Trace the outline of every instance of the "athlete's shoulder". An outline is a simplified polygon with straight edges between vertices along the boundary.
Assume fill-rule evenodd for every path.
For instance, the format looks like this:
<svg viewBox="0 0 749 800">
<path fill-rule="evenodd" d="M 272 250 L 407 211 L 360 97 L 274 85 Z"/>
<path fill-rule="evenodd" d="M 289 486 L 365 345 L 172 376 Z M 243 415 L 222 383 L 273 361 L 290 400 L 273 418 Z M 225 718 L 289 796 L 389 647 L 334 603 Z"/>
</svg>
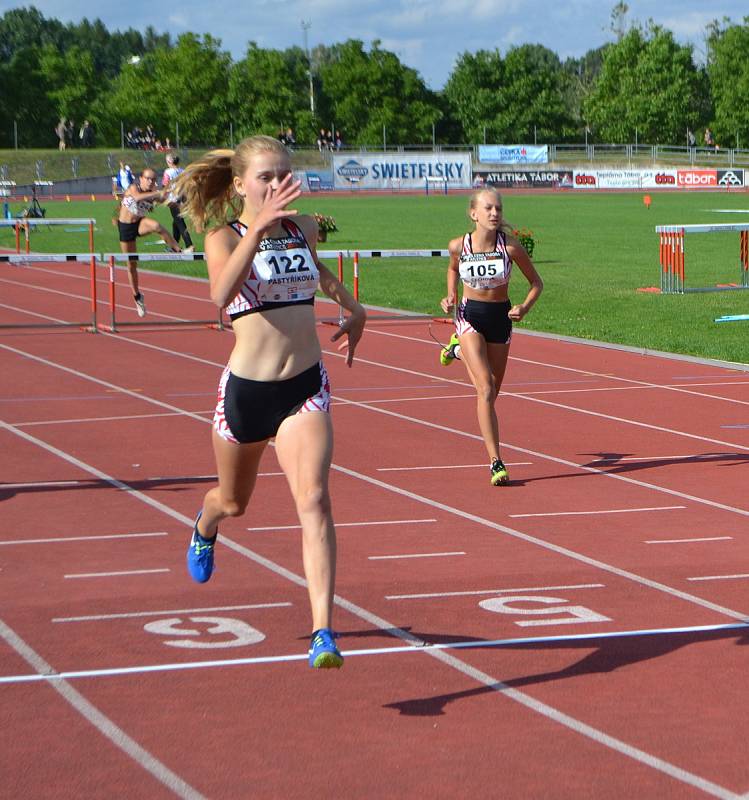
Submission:
<svg viewBox="0 0 749 800">
<path fill-rule="evenodd" d="M 319 226 L 313 216 L 304 214 L 300 214 L 290 218 L 288 220 L 292 225 L 296 225 L 301 231 L 307 240 L 307 241 L 316 242 Z"/>
<path fill-rule="evenodd" d="M 465 236 L 465 234 L 454 238 L 450 241 L 448 245 L 448 249 L 451 254 L 455 254 L 459 255 L 462 253 Z"/>
</svg>

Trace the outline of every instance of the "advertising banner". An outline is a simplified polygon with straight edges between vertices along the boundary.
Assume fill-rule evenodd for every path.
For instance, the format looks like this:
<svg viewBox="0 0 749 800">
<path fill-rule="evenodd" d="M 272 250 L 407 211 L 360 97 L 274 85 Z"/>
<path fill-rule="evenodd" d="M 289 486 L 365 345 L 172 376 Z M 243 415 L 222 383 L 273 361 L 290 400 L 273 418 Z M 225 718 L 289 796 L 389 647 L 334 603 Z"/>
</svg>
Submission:
<svg viewBox="0 0 749 800">
<path fill-rule="evenodd" d="M 676 188 L 677 184 L 677 169 L 662 169 L 660 170 L 644 170 L 640 171 L 642 188 L 650 189 L 667 188 Z"/>
<path fill-rule="evenodd" d="M 473 187 L 480 187 L 486 185 L 511 188 L 573 188 L 573 170 L 495 170 L 475 170 L 473 174 Z"/>
<path fill-rule="evenodd" d="M 717 169 L 691 169 L 689 170 L 677 170 L 677 184 L 679 188 L 694 189 L 718 187 Z"/>
<path fill-rule="evenodd" d="M 548 163 L 548 145 L 479 145 L 479 161 L 483 163 L 511 164 L 518 163 Z"/>
<path fill-rule="evenodd" d="M 337 153 L 333 155 L 333 172 L 335 189 L 349 189 L 355 186 L 362 189 L 390 189 L 397 186 L 403 189 L 423 189 L 428 181 L 445 181 L 450 188 L 471 188 L 471 152 L 467 151 L 452 153 L 388 153 L 345 155 Z"/>
<path fill-rule="evenodd" d="M 742 169 L 719 169 L 717 172 L 717 185 L 726 188 L 737 187 L 743 187 L 746 182 L 746 171 Z"/>
</svg>

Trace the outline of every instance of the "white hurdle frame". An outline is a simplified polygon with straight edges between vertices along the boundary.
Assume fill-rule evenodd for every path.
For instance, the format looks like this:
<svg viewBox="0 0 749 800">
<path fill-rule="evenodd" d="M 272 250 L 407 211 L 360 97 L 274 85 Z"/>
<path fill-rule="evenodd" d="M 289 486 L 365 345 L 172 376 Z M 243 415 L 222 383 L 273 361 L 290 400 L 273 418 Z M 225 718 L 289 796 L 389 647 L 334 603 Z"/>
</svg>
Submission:
<svg viewBox="0 0 749 800">
<path fill-rule="evenodd" d="M 318 250 L 317 255 L 321 258 L 336 258 L 338 265 L 338 279 L 343 284 L 343 264 L 344 258 L 351 258 L 353 262 L 353 295 L 358 302 L 359 296 L 360 258 L 448 258 L 450 254 L 448 249 L 409 249 L 375 250 L 369 249 L 367 250 Z M 389 319 L 412 319 L 416 320 L 431 319 L 441 322 L 451 322 L 452 318 L 448 319 L 435 317 L 427 314 L 411 313 L 372 317 L 373 321 Z M 342 324 L 344 317 L 343 308 L 339 304 L 339 313 L 336 320 L 324 319 L 321 322 Z"/>
<path fill-rule="evenodd" d="M 117 326 L 140 327 L 201 325 L 221 330 L 225 329 L 222 310 L 218 309 L 217 318 L 212 320 L 176 320 L 138 321 L 116 322 L 116 286 L 115 275 L 117 262 L 123 262 L 136 261 L 140 263 L 172 261 L 204 261 L 204 253 L 200 252 L 189 253 L 104 253 L 101 258 L 103 262 L 108 264 L 109 270 L 110 332 L 117 332 Z"/>
<path fill-rule="evenodd" d="M 47 227 L 63 225 L 87 225 L 89 235 L 89 253 L 94 253 L 94 231 L 97 219 L 89 218 L 49 218 L 21 217 L 17 218 L 0 220 L 0 227 L 15 227 L 16 253 L 20 253 L 20 233 L 23 229 L 25 236 L 25 252 L 30 254 L 30 233 L 32 227 Z"/>
<path fill-rule="evenodd" d="M 661 292 L 665 294 L 682 294 L 686 292 L 696 292 L 719 291 L 737 289 L 749 289 L 749 223 L 728 224 L 686 225 L 672 225 L 656 226 L 655 232 L 659 234 L 659 251 Z M 686 234 L 711 233 L 717 232 L 739 232 L 739 284 L 735 286 L 686 288 L 685 269 L 686 256 L 684 239 Z"/>
<path fill-rule="evenodd" d="M 0 328 L 36 328 L 77 327 L 92 333 L 98 333 L 97 314 L 96 270 L 97 254 L 93 253 L 72 254 L 68 253 L 62 254 L 39 253 L 29 254 L 0 254 L 0 263 L 16 264 L 22 266 L 33 263 L 40 263 L 89 262 L 90 270 L 91 314 L 91 322 L 68 322 L 0 324 Z"/>
</svg>

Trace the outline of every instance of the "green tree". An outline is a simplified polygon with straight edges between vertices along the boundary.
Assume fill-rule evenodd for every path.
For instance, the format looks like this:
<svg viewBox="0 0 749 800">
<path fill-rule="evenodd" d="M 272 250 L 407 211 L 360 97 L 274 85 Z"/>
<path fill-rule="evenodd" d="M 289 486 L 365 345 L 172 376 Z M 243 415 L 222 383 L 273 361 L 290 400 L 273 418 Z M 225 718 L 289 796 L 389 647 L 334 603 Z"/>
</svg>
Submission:
<svg viewBox="0 0 749 800">
<path fill-rule="evenodd" d="M 703 79 L 693 61 L 691 46 L 681 46 L 676 43 L 671 32 L 651 23 L 646 31 L 634 26 L 616 43 L 607 48 L 604 55 L 603 67 L 595 85 L 584 104 L 584 114 L 594 128 L 598 139 L 611 142 L 631 142 L 637 135 L 639 140 L 654 143 L 683 143 L 686 127 L 694 129 L 700 118 Z"/>
<path fill-rule="evenodd" d="M 239 136 L 261 133 L 276 136 L 281 129 L 292 128 L 299 141 L 312 141 L 314 130 L 309 112 L 308 83 L 306 56 L 300 48 L 294 48 L 284 51 L 261 49 L 252 41 L 244 58 L 231 67 L 228 86 L 228 107 L 235 130 Z"/>
<path fill-rule="evenodd" d="M 510 49 L 503 61 L 499 51 L 479 51 L 475 54 L 465 53 L 460 56 L 444 90 L 452 115 L 462 124 L 464 142 L 496 142 L 531 141 L 535 135 L 539 141 L 556 139 L 574 130 L 574 122 L 565 102 L 565 92 L 568 79 L 556 54 L 541 45 L 525 45 Z"/>
<path fill-rule="evenodd" d="M 462 129 L 462 141 L 476 143 L 499 141 L 501 134 L 495 124 L 495 120 L 502 110 L 503 99 L 501 94 L 504 72 L 504 63 L 499 51 L 480 50 L 475 53 L 464 52 L 458 58 L 445 86 L 443 93 L 448 105 L 451 117 L 455 119 Z"/>
<path fill-rule="evenodd" d="M 436 95 L 429 91 L 416 71 L 403 65 L 394 53 L 381 49 L 379 40 L 373 40 L 369 52 L 365 51 L 363 43 L 357 39 L 329 48 L 325 61 L 317 69 L 322 89 L 321 94 L 320 115 L 323 120 L 328 116 L 338 129 L 342 129 L 347 143 L 378 145 L 383 139 L 384 128 L 388 144 L 407 144 L 432 143 L 432 127 L 442 115 Z"/>
<path fill-rule="evenodd" d="M 718 143 L 728 147 L 736 146 L 749 147 L 749 63 L 746 56 L 749 51 L 749 17 L 745 17 L 742 24 L 720 26 L 717 22 L 711 26 L 708 39 L 709 55 L 707 68 L 714 102 L 714 113 L 713 132 Z"/>
<path fill-rule="evenodd" d="M 227 142 L 229 120 L 226 96 L 231 57 L 220 50 L 220 42 L 208 35 L 201 38 L 193 34 L 181 35 L 173 48 L 163 47 L 145 55 L 137 63 L 125 62 L 108 91 L 101 95 L 92 112 L 97 130 L 111 145 L 119 141 L 121 121 L 127 130 L 136 125 L 142 129 L 150 123 L 162 140 L 169 137 L 174 144 L 178 125 L 180 144 L 223 144 Z"/>
<path fill-rule="evenodd" d="M 62 53 L 50 44 L 41 49 L 39 57 L 39 72 L 44 84 L 46 93 L 58 116 L 75 120 L 79 125 L 87 116 L 90 108 L 96 97 L 99 81 L 96 75 L 91 53 L 74 46 Z"/>
<path fill-rule="evenodd" d="M 19 147 L 45 147 L 56 146 L 57 140 L 54 129 L 60 116 L 54 103 L 47 94 L 47 85 L 46 80 L 40 69 L 40 50 L 34 46 L 18 48 L 7 63 L 0 63 L 0 119 L 2 123 L 0 127 L 0 147 L 10 147 L 15 146 L 13 124 L 17 124 Z"/>
</svg>

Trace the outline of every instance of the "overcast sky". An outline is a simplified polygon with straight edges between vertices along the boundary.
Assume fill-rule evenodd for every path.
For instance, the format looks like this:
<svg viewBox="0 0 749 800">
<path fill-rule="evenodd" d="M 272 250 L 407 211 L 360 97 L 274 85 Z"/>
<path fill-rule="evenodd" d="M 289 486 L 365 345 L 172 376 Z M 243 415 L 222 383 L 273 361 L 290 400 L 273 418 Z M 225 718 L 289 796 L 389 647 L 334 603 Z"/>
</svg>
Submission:
<svg viewBox="0 0 749 800">
<path fill-rule="evenodd" d="M 355 37 L 367 45 L 378 38 L 383 48 L 396 53 L 404 64 L 417 70 L 431 89 L 442 89 L 457 58 L 463 52 L 498 48 L 503 54 L 512 46 L 539 42 L 563 58 L 576 57 L 614 38 L 610 28 L 613 0 L 243 0 L 181 0 L 167 3 L 150 0 L 36 0 L 25 4 L 0 0 L 0 12 L 32 4 L 46 17 L 72 22 L 99 17 L 110 31 L 152 26 L 159 32 L 169 31 L 174 39 L 183 32 L 208 33 L 217 38 L 236 61 L 242 57 L 250 40 L 264 48 L 281 49 L 303 45 L 302 21 L 309 23 L 308 46 L 335 44 Z M 739 24 L 749 12 L 747 0 L 630 0 L 628 19 L 645 23 L 649 18 L 673 32 L 681 43 L 693 43 L 698 61 L 704 51 L 704 30 L 709 21 L 726 17 Z"/>
</svg>

